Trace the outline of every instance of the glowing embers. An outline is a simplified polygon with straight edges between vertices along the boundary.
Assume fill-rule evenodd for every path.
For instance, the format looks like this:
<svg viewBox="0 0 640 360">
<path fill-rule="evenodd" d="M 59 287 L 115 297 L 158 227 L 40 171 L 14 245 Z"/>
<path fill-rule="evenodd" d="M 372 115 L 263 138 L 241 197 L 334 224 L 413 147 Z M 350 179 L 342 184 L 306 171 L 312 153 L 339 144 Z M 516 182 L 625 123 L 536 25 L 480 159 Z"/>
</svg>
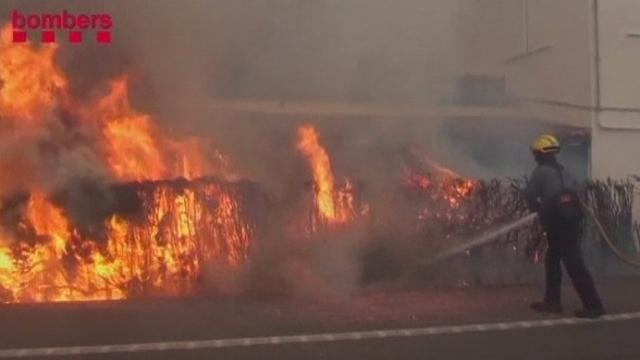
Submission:
<svg viewBox="0 0 640 360">
<path fill-rule="evenodd" d="M 248 223 L 247 203 L 256 198 L 253 185 L 246 183 L 233 184 L 202 179 L 194 181 L 174 181 L 135 183 L 115 186 L 109 190 L 115 201 L 107 216 L 97 225 L 76 224 L 62 207 L 41 194 L 33 194 L 18 201 L 5 201 L 1 212 L 4 231 L 0 248 L 0 293 L 2 302 L 31 302 L 113 300 L 144 296 L 179 296 L 192 294 L 197 290 L 203 267 L 210 262 L 222 262 L 232 266 L 239 266 L 245 262 L 255 231 L 254 223 Z"/>
<path fill-rule="evenodd" d="M 417 196 L 414 200 L 420 208 L 418 218 L 422 220 L 435 220 L 440 221 L 465 220 L 469 215 L 470 210 L 466 204 L 474 200 L 474 193 L 478 188 L 478 181 L 464 178 L 452 170 L 441 165 L 424 155 L 420 156 L 413 153 L 409 162 L 413 166 L 405 165 L 405 183 L 408 189 Z"/>
</svg>

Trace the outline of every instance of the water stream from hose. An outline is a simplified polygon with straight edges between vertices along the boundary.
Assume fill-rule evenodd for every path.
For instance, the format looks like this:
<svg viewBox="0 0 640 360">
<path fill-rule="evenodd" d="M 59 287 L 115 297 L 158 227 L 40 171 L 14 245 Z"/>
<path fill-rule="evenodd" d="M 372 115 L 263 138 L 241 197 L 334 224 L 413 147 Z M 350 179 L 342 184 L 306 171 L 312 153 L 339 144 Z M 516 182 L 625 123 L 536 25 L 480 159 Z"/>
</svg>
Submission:
<svg viewBox="0 0 640 360">
<path fill-rule="evenodd" d="M 497 240 L 502 236 L 512 231 L 530 224 L 537 218 L 537 213 L 531 213 L 517 220 L 493 230 L 487 232 L 477 237 L 445 250 L 429 258 L 422 262 L 423 265 L 431 265 L 454 256 L 461 254 L 471 249 Z"/>
</svg>

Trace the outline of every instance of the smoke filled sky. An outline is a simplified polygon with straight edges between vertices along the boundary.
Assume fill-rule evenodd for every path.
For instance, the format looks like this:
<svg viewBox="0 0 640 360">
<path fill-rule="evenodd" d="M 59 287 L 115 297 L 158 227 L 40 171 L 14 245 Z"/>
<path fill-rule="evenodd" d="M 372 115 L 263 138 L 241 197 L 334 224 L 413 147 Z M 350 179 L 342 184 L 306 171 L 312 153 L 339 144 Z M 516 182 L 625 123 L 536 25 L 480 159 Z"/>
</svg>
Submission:
<svg viewBox="0 0 640 360">
<path fill-rule="evenodd" d="M 1 4 L 0 11 L 7 19 L 13 9 L 34 13 L 67 11 L 89 13 L 111 13 L 114 19 L 114 41 L 108 46 L 87 43 L 72 46 L 63 42 L 60 58 L 62 66 L 71 79 L 71 90 L 77 97 L 92 96 L 101 81 L 125 73 L 134 76 L 132 93 L 135 107 L 152 114 L 157 122 L 188 133 L 204 130 L 216 132 L 218 140 L 233 139 L 233 149 L 224 148 L 239 157 L 250 157 L 234 149 L 261 140 L 261 136 L 246 128 L 239 134 L 231 115 L 212 112 L 210 104 L 214 98 L 332 101 L 389 103 L 409 103 L 442 102 L 450 93 L 457 64 L 456 26 L 454 21 L 458 2 L 447 0 L 334 0 L 312 1 L 290 0 L 198 0 L 176 1 L 167 0 L 145 1 L 116 0 L 105 2 L 67 1 L 8 1 Z M 360 134 L 375 143 L 386 134 Z M 312 121 L 317 119 L 297 119 L 301 121 Z M 269 126 L 269 132 L 279 131 Z"/>
<path fill-rule="evenodd" d="M 8 20 L 13 9 L 28 13 L 58 13 L 64 10 L 83 13 L 111 13 L 114 19 L 114 42 L 107 46 L 87 42 L 72 46 L 63 42 L 59 56 L 61 65 L 71 81 L 71 91 L 76 98 L 92 97 L 105 80 L 124 74 L 131 74 L 134 107 L 150 114 L 163 126 L 188 134 L 213 134 L 216 144 L 240 163 L 259 154 L 262 161 L 279 148 L 283 137 L 292 137 L 288 126 L 273 125 L 282 119 L 270 119 L 269 125 L 258 124 L 262 119 L 245 119 L 245 126 L 237 123 L 247 115 L 212 111 L 211 102 L 216 98 L 363 102 L 384 103 L 438 103 L 449 99 L 456 75 L 462 74 L 460 23 L 458 10 L 469 4 L 470 0 L 330 0 L 314 1 L 292 0 L 165 0 L 59 1 L 13 0 L 0 3 L 0 15 Z M 421 119 L 416 127 L 405 131 L 427 143 L 432 151 L 441 151 L 458 170 L 476 170 L 467 161 L 470 151 L 459 146 L 451 146 L 434 119 Z M 399 129 L 386 125 L 379 129 L 357 129 L 355 135 L 346 136 L 350 144 L 371 146 L 383 142 L 403 143 L 407 136 L 398 135 Z M 357 157 L 351 146 L 339 158 Z M 264 174 L 273 172 L 273 163 L 266 161 Z M 308 117 L 295 120 L 301 122 L 322 120 Z M 525 146 L 520 151 L 529 160 Z M 518 166 L 517 175 L 524 171 Z M 504 167 L 510 169 L 511 162 Z"/>
<path fill-rule="evenodd" d="M 455 61 L 452 21 L 454 6 L 451 1 L 439 0 L 428 1 L 348 0 L 303 1 L 297 0 L 161 1 L 113 1 L 88 4 L 84 1 L 3 1 L 2 12 L 8 18 L 11 9 L 36 12 L 62 10 L 90 12 L 109 12 L 114 15 L 115 43 L 110 50 L 91 48 L 98 64 L 89 64 L 91 56 L 82 57 L 87 64 L 73 64 L 87 67 L 93 74 L 108 73 L 118 65 L 135 67 L 154 85 L 159 96 L 215 96 L 224 97 L 330 99 L 372 101 L 412 101 L 439 98 L 446 87 Z M 77 52 L 89 51 L 84 47 Z"/>
<path fill-rule="evenodd" d="M 304 215 L 308 204 L 318 203 L 321 216 L 343 226 L 370 212 L 380 219 L 398 219 L 376 230 L 374 237 L 389 237 L 396 248 L 399 228 L 412 230 L 413 196 L 405 191 L 408 177 L 415 172 L 431 184 L 430 171 L 470 177 L 493 176 L 497 173 L 519 171 L 531 160 L 525 141 L 509 135 L 523 131 L 517 124 L 488 126 L 474 117 L 467 122 L 424 115 L 347 116 L 318 114 L 286 115 L 214 108 L 219 99 L 275 100 L 281 108 L 293 100 L 314 102 L 320 108 L 328 101 L 359 103 L 421 105 L 446 102 L 459 69 L 457 11 L 463 1 L 439 0 L 158 0 L 66 1 L 14 0 L 0 3 L 0 17 L 10 18 L 13 10 L 28 15 L 71 13 L 89 15 L 109 14 L 113 20 L 113 44 L 96 44 L 93 30 L 86 30 L 84 43 L 71 44 L 64 40 L 65 31 L 59 29 L 60 46 L 40 46 L 36 30 L 30 34 L 35 41 L 28 45 L 12 42 L 10 27 L 0 39 L 0 87 L 5 95 L 0 100 L 0 172 L 13 175 L 0 178 L 0 200 L 18 198 L 5 208 L 12 212 L 11 236 L 0 241 L 20 243 L 23 207 L 29 210 L 35 235 L 55 235 L 71 244 L 71 223 L 91 240 L 126 239 L 120 217 L 122 211 L 136 217 L 148 207 L 162 215 L 147 214 L 160 223 L 151 225 L 136 240 L 148 235 L 165 244 L 165 224 L 179 224 L 180 230 L 194 227 L 179 220 L 167 220 L 166 213 L 192 213 L 196 224 L 200 205 L 221 212 L 210 219 L 240 217 L 227 209 L 246 208 L 264 217 L 259 205 L 229 205 L 221 195 L 189 207 L 181 197 L 192 198 L 183 181 L 205 177 L 235 184 L 238 179 L 251 180 L 251 190 L 271 205 L 263 220 L 268 228 L 264 237 L 276 244 L 260 252 L 259 273 L 274 271 L 274 265 L 282 266 L 296 288 L 335 288 L 347 294 L 360 276 L 358 245 L 370 232 L 362 226 L 341 235 L 345 241 L 313 248 L 298 239 L 315 219 Z M 164 211 L 164 199 L 152 194 L 144 201 L 131 192 L 119 193 L 111 185 L 154 187 L 165 180 L 181 189 Z M 214 248 L 243 249 L 234 259 L 243 259 L 249 238 L 206 228 L 230 241 Z M 288 236 L 288 219 L 302 217 L 303 231 Z M 311 282 L 298 265 L 298 253 L 319 279 Z M 39 219 L 56 219 L 56 229 L 38 229 Z M 169 230 L 178 241 L 196 234 Z M 291 239 L 301 250 L 282 251 Z M 234 223 L 226 223 L 241 233 L 249 233 Z M 496 130 L 493 138 L 482 133 Z M 63 215 L 55 216 L 59 207 L 64 209 Z"/>
</svg>

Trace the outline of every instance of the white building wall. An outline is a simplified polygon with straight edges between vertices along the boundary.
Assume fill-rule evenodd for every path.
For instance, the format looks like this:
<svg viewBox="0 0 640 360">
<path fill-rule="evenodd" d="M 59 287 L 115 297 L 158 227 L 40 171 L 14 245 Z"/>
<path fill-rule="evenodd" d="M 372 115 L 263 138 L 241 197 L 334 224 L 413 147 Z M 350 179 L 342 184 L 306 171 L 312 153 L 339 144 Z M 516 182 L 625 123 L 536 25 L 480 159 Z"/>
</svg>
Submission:
<svg viewBox="0 0 640 360">
<path fill-rule="evenodd" d="M 592 64 L 590 55 L 591 38 L 589 30 L 591 17 L 587 0 L 528 0 L 528 50 L 518 59 L 505 63 L 509 90 L 520 98 L 536 100 L 545 100 L 574 105 L 589 106 L 591 101 L 591 82 Z M 589 119 L 583 119 L 583 126 L 589 126 Z"/>
<path fill-rule="evenodd" d="M 640 8 L 640 0 L 599 0 L 598 5 L 599 10 L 600 46 L 600 105 L 605 110 L 593 116 L 592 143 L 592 176 L 596 178 L 604 178 L 608 177 L 619 178 L 633 174 L 640 175 Z"/>
<path fill-rule="evenodd" d="M 640 109 L 640 0 L 599 0 L 598 4 L 599 10 L 601 68 L 601 83 L 602 107 Z"/>
<path fill-rule="evenodd" d="M 522 116 L 530 116 L 547 121 L 590 129 L 592 135 L 591 174 L 593 178 L 623 178 L 640 172 L 640 127 L 640 0 L 468 0 L 462 23 L 463 72 L 505 75 L 509 92 L 522 100 Z M 599 42 L 600 63 L 596 62 L 596 42 Z M 596 39 L 595 8 L 597 8 L 598 39 Z"/>
<path fill-rule="evenodd" d="M 503 60 L 520 53 L 524 50 L 522 19 L 523 13 L 523 2 L 519 0 L 464 0 L 457 17 L 457 29 L 459 37 L 459 56 L 461 60 L 461 72 L 477 75 L 484 75 L 503 76 L 505 72 Z"/>
</svg>

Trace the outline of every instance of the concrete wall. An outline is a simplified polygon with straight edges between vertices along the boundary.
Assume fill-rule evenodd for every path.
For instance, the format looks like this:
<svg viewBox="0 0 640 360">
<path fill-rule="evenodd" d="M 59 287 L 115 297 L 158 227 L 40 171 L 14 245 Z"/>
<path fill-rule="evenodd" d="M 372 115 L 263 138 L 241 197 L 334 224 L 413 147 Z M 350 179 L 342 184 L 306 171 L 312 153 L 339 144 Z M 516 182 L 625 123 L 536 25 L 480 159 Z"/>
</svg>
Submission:
<svg viewBox="0 0 640 360">
<path fill-rule="evenodd" d="M 461 60 L 461 72 L 470 74 L 483 75 L 503 76 L 505 72 L 503 60 L 524 51 L 522 15 L 523 17 L 523 2 L 511 0 L 465 0 L 462 5 L 457 17 L 457 27 L 459 39 L 459 56 Z"/>
<path fill-rule="evenodd" d="M 604 110 L 594 115 L 592 133 L 592 176 L 596 178 L 615 177 L 613 178 L 625 177 L 631 174 L 640 175 L 640 161 L 637 156 L 640 152 L 640 2 L 633 0 L 599 0 L 598 5 L 599 10 L 600 46 L 600 90 L 601 106 Z"/>
<path fill-rule="evenodd" d="M 557 123 L 586 128 L 591 126 L 590 114 L 578 108 L 592 106 L 592 73 L 593 63 L 590 54 L 592 38 L 590 28 L 591 24 L 590 1 L 584 0 L 468 0 L 465 8 L 460 14 L 462 73 L 500 75 L 505 76 L 510 94 L 527 102 L 523 103 L 523 116 L 530 116 Z"/>
<path fill-rule="evenodd" d="M 600 0 L 598 3 L 599 11 L 601 67 L 601 81 L 602 107 L 640 109 L 640 1 L 634 0 Z"/>
<path fill-rule="evenodd" d="M 558 102 L 572 105 L 589 106 L 591 102 L 592 64 L 590 53 L 591 42 L 590 23 L 591 18 L 587 0 L 528 0 L 528 49 L 520 58 L 509 61 L 505 64 L 509 89 L 514 94 L 520 98 Z M 589 126 L 589 119 L 585 118 L 582 125 Z"/>
</svg>

